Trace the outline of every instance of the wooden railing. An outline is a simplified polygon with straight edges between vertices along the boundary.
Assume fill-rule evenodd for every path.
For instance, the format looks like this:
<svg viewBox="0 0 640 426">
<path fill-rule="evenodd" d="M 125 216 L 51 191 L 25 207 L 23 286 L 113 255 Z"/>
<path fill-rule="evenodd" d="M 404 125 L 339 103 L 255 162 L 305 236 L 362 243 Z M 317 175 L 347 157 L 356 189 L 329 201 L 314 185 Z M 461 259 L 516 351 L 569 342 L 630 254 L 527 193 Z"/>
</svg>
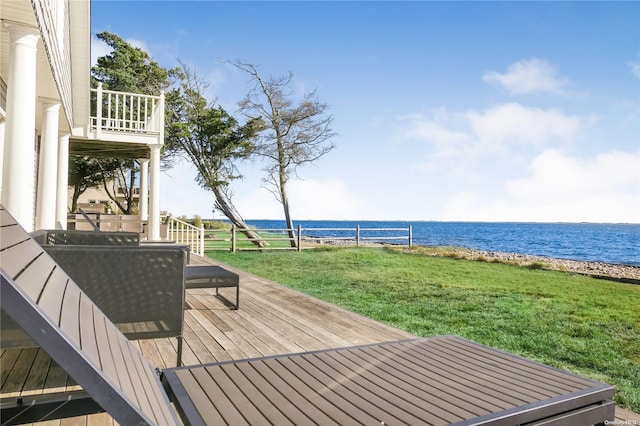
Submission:
<svg viewBox="0 0 640 426">
<path fill-rule="evenodd" d="M 300 225 L 293 229 L 281 228 L 247 229 L 234 226 L 230 229 L 204 230 L 204 251 L 215 250 L 229 250 L 233 252 L 248 250 L 301 250 L 305 244 L 350 244 L 358 246 L 374 242 L 413 246 L 412 226 L 401 228 L 368 228 L 357 225 L 351 228 L 304 228 Z M 260 239 L 268 244 L 264 247 L 259 247 L 253 243 L 256 239 L 250 239 L 242 234 L 249 229 L 260 235 Z M 295 236 L 289 237 L 290 232 Z"/>
<path fill-rule="evenodd" d="M 97 89 L 91 89 L 91 110 L 90 123 L 91 129 L 95 131 L 98 139 L 103 131 L 120 132 L 130 132 L 144 134 L 159 134 L 163 123 L 164 95 L 155 96 L 104 90 L 100 82 Z"/>
<path fill-rule="evenodd" d="M 300 251 L 306 247 L 311 247 L 317 244 L 352 245 L 359 246 L 371 243 L 388 243 L 396 245 L 405 245 L 411 247 L 413 243 L 412 225 L 402 228 L 369 228 L 360 226 L 340 228 L 304 228 L 300 225 L 295 229 L 279 228 L 241 228 L 234 226 L 228 229 L 205 230 L 203 225 L 198 227 L 179 219 L 169 216 L 166 219 L 166 240 L 190 246 L 193 253 L 203 256 L 206 251 L 222 250 L 235 252 L 239 251 L 262 250 L 295 250 Z M 113 215 L 101 215 L 90 220 L 95 220 L 101 231 L 130 231 L 143 233 L 147 225 L 147 220 L 137 219 L 133 216 Z M 84 217 L 77 217 L 69 220 L 69 224 L 74 224 L 74 228 L 91 230 L 91 226 Z M 260 240 L 268 243 L 261 248 L 254 244 L 257 239 L 249 239 L 242 233 L 249 230 L 259 234 Z M 288 237 L 291 230 L 293 237 Z"/>
</svg>

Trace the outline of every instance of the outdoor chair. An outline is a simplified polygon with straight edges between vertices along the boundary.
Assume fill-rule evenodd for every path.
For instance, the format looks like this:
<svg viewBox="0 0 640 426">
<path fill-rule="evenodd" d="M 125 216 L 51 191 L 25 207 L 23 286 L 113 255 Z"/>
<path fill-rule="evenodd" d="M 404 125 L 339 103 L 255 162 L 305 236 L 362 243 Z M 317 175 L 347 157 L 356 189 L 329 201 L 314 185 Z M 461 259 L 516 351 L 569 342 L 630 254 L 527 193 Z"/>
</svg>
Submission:
<svg viewBox="0 0 640 426">
<path fill-rule="evenodd" d="M 184 309 L 185 305 L 185 269 L 189 252 L 188 246 L 172 244 L 139 245 L 139 234 L 122 232 L 72 231 L 44 230 L 30 234 L 83 291 L 130 340 L 172 337 L 177 338 L 177 365 L 181 365 Z M 3 313 L 2 318 L 2 331 L 6 334 L 5 347 L 27 347 L 36 345 Z"/>
<path fill-rule="evenodd" d="M 80 415 L 105 410 L 121 425 L 238 424 L 437 424 L 482 425 L 551 424 L 584 425 L 614 420 L 613 387 L 454 336 L 417 339 L 297 354 L 293 354 L 156 371 L 140 352 L 34 240 L 2 209 L 0 213 L 1 307 L 83 388 L 83 392 L 27 396 L 2 403 L 2 420 L 8 424 L 38 421 L 63 416 Z"/>
</svg>

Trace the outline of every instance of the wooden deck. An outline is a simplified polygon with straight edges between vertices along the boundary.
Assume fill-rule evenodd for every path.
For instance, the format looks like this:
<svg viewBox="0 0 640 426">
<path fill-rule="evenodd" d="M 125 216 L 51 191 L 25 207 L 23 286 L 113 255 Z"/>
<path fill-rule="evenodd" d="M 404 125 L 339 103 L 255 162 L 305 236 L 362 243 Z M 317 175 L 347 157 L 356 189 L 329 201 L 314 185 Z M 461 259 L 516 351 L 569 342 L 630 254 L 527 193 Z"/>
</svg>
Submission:
<svg viewBox="0 0 640 426">
<path fill-rule="evenodd" d="M 389 341 L 415 337 L 408 333 L 385 325 L 286 288 L 276 283 L 236 270 L 240 275 L 240 310 L 232 310 L 215 296 L 215 289 L 187 289 L 183 357 L 183 364 L 189 365 L 290 353 L 311 351 Z M 40 350 L 36 348 L 3 350 L 0 360 L 2 397 L 75 389 L 73 381 Z M 148 359 L 160 369 L 175 367 L 177 339 L 167 339 L 141 340 L 136 343 Z M 60 420 L 39 424 L 56 425 L 111 425 L 115 423 L 107 413 Z M 640 424 L 640 416 L 617 408 L 616 417 L 631 424 Z M 235 299 L 235 288 L 220 289 L 221 294 L 231 300 Z M 192 256 L 191 263 L 214 263 L 208 259 Z"/>
</svg>

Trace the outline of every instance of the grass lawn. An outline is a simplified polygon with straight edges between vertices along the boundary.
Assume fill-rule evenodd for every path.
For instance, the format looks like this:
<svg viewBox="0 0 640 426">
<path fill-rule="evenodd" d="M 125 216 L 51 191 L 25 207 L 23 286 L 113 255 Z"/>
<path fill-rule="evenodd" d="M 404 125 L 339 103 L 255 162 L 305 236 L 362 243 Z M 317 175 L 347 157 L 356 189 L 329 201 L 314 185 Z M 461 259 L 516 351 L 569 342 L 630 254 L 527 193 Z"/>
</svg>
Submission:
<svg viewBox="0 0 640 426">
<path fill-rule="evenodd" d="M 232 238 L 230 230 L 222 229 L 224 230 L 209 230 L 205 231 L 205 238 L 204 243 L 205 251 L 214 250 L 219 250 L 226 251 L 230 250 L 232 245 L 231 240 Z M 291 249 L 290 241 L 285 234 L 271 233 L 262 231 L 257 233 L 268 242 L 271 249 Z M 252 250 L 256 249 L 255 244 L 248 240 L 244 234 L 237 232 L 237 250 Z"/>
<path fill-rule="evenodd" d="M 489 263 L 430 256 L 395 248 L 328 248 L 291 252 L 209 252 L 209 256 L 215 259 L 420 336 L 455 334 L 617 386 L 616 403 L 635 412 L 640 412 L 640 286 L 613 282 L 560 272 L 537 270 L 496 263 Z"/>
</svg>

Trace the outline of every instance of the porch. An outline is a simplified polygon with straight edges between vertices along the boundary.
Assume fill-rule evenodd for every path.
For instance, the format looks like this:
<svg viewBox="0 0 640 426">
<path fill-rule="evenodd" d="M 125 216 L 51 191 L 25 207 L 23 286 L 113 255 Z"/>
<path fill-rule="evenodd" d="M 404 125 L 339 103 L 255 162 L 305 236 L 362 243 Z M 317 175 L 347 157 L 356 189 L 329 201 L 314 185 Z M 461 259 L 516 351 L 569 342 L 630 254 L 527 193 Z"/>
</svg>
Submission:
<svg viewBox="0 0 640 426">
<path fill-rule="evenodd" d="M 242 271 L 235 270 L 240 276 L 240 310 L 232 310 L 216 297 L 214 289 L 187 289 L 184 331 L 183 364 L 190 365 L 229 360 L 342 347 L 410 338 L 415 336 L 286 288 L 278 284 Z M 78 389 L 71 379 L 56 365 L 52 363 L 48 355 L 38 348 L 4 349 L 0 358 L 1 397 L 13 397 Z M 177 345 L 175 337 L 163 339 L 141 340 L 135 342 L 152 364 L 161 369 L 175 367 Z M 114 425 L 113 421 L 107 413 L 40 423 L 48 425 Z M 191 264 L 215 263 L 209 259 L 191 254 Z M 219 292 L 229 300 L 233 300 L 235 289 L 223 288 Z"/>
<path fill-rule="evenodd" d="M 224 266 L 240 274 L 241 290 L 241 310 L 230 310 L 215 294 L 215 289 L 187 289 L 184 331 L 183 364 L 191 365 L 288 353 L 303 352 L 411 338 L 415 336 L 289 289 L 269 280 Z M 19 349 L 4 349 L 0 357 L 0 393 L 3 398 L 79 389 L 77 385 L 39 348 Z M 161 369 L 175 367 L 177 344 L 174 338 L 135 341 L 134 343 L 155 366 Z M 116 424 L 108 413 L 38 423 L 44 425 L 112 425 Z M 627 424 L 640 424 L 640 415 L 616 407 L 616 419 Z M 192 254 L 190 264 L 216 264 L 212 260 Z M 235 289 L 230 288 L 219 291 L 229 300 L 233 300 Z"/>
</svg>

